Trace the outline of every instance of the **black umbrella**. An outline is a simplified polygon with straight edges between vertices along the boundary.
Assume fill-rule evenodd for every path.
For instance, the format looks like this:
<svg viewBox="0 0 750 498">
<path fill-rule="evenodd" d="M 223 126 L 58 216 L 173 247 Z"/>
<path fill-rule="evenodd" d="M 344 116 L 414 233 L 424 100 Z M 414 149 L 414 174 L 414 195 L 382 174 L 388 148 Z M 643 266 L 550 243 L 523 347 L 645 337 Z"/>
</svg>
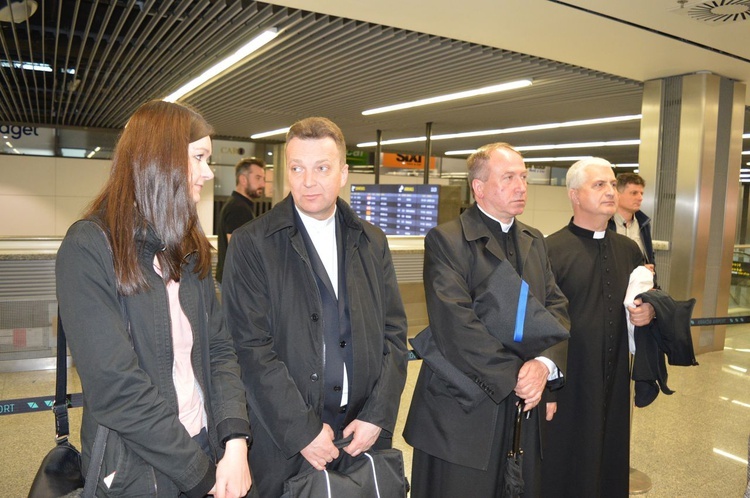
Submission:
<svg viewBox="0 0 750 498">
<path fill-rule="evenodd" d="M 514 426 L 513 441 L 512 448 L 508 453 L 504 477 L 503 498 L 514 498 L 521 497 L 524 492 L 524 482 L 522 474 L 523 451 L 520 447 L 522 418 L 523 418 L 524 401 L 520 400 L 517 407 Z"/>
</svg>

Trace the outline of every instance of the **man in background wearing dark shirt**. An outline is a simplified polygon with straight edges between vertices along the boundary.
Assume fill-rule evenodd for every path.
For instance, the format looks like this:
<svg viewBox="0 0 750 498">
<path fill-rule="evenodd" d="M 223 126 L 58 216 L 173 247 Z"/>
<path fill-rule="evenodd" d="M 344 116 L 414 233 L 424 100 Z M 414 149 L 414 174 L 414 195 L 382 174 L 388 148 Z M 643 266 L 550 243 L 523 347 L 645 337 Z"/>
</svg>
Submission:
<svg viewBox="0 0 750 498">
<path fill-rule="evenodd" d="M 218 225 L 218 260 L 216 272 L 216 280 L 221 284 L 223 275 L 224 262 L 228 245 L 232 232 L 254 218 L 255 207 L 252 200 L 263 196 L 265 187 L 265 164 L 261 159 L 253 158 L 242 158 L 235 167 L 236 186 L 230 197 L 221 210 Z"/>
</svg>

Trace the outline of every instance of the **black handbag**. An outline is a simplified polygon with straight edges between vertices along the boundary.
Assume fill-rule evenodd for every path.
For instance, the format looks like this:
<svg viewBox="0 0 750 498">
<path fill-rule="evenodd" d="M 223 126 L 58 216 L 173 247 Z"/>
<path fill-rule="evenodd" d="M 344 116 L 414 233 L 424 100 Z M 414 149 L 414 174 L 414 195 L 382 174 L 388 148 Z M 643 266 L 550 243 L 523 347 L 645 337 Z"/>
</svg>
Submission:
<svg viewBox="0 0 750 498">
<path fill-rule="evenodd" d="M 403 455 L 399 449 L 384 449 L 365 452 L 354 458 L 352 463 L 344 469 L 319 471 L 311 467 L 284 482 L 284 498 L 406 498 L 409 487 L 404 471 Z M 334 442 L 340 448 L 351 442 L 351 437 Z"/>
<path fill-rule="evenodd" d="M 100 425 L 97 429 L 90 466 L 85 481 L 81 469 L 81 454 L 68 440 L 69 430 L 67 386 L 66 341 L 62 324 L 58 312 L 56 388 L 53 410 L 55 417 L 56 445 L 44 458 L 31 486 L 28 497 L 33 498 L 85 497 L 93 498 L 103 458 L 109 430 Z"/>
</svg>

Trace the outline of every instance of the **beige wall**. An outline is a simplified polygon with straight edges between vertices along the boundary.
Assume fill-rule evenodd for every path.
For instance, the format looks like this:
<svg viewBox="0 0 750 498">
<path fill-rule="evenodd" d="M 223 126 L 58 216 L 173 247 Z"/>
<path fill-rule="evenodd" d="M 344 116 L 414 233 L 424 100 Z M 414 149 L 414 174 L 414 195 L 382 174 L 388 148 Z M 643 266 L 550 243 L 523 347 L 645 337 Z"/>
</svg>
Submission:
<svg viewBox="0 0 750 498">
<path fill-rule="evenodd" d="M 79 218 L 85 208 L 101 189 L 109 174 L 110 160 L 0 155 L 0 232 L 0 237 L 62 236 L 73 222 Z M 213 182 L 205 184 L 201 201 L 198 206 L 199 217 L 206 233 L 211 233 L 213 229 Z"/>
<path fill-rule="evenodd" d="M 546 236 L 550 235 L 568 224 L 573 214 L 567 194 L 567 188 L 560 186 L 536 185 L 528 185 L 527 205 L 523 215 L 519 216 L 519 220 L 538 229 Z"/>
<path fill-rule="evenodd" d="M 110 165 L 108 160 L 61 158 L 0 155 L 0 237 L 62 236 L 99 191 L 108 176 Z M 567 224 L 572 214 L 565 187 L 538 185 L 529 185 L 527 208 L 521 220 L 549 235 Z M 198 211 L 204 231 L 208 234 L 213 233 L 213 181 L 205 184 Z M 384 183 L 422 183 L 415 177 L 398 177 L 383 175 L 380 180 Z M 354 174 L 349 175 L 349 183 L 372 183 L 373 175 Z M 341 190 L 341 197 L 348 201 L 349 194 L 348 187 Z M 434 183 L 448 184 L 447 180 L 433 179 Z"/>
</svg>

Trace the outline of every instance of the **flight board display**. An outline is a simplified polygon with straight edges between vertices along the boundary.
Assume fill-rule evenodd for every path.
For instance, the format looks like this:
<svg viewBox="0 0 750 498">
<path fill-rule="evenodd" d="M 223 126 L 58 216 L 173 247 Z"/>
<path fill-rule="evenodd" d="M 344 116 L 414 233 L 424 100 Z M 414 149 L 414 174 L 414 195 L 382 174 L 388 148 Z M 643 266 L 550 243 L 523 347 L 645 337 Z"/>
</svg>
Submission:
<svg viewBox="0 0 750 498">
<path fill-rule="evenodd" d="M 408 235 L 423 236 L 438 223 L 439 185 L 351 185 L 350 204 L 359 217 L 381 228 L 386 235 Z"/>
</svg>

